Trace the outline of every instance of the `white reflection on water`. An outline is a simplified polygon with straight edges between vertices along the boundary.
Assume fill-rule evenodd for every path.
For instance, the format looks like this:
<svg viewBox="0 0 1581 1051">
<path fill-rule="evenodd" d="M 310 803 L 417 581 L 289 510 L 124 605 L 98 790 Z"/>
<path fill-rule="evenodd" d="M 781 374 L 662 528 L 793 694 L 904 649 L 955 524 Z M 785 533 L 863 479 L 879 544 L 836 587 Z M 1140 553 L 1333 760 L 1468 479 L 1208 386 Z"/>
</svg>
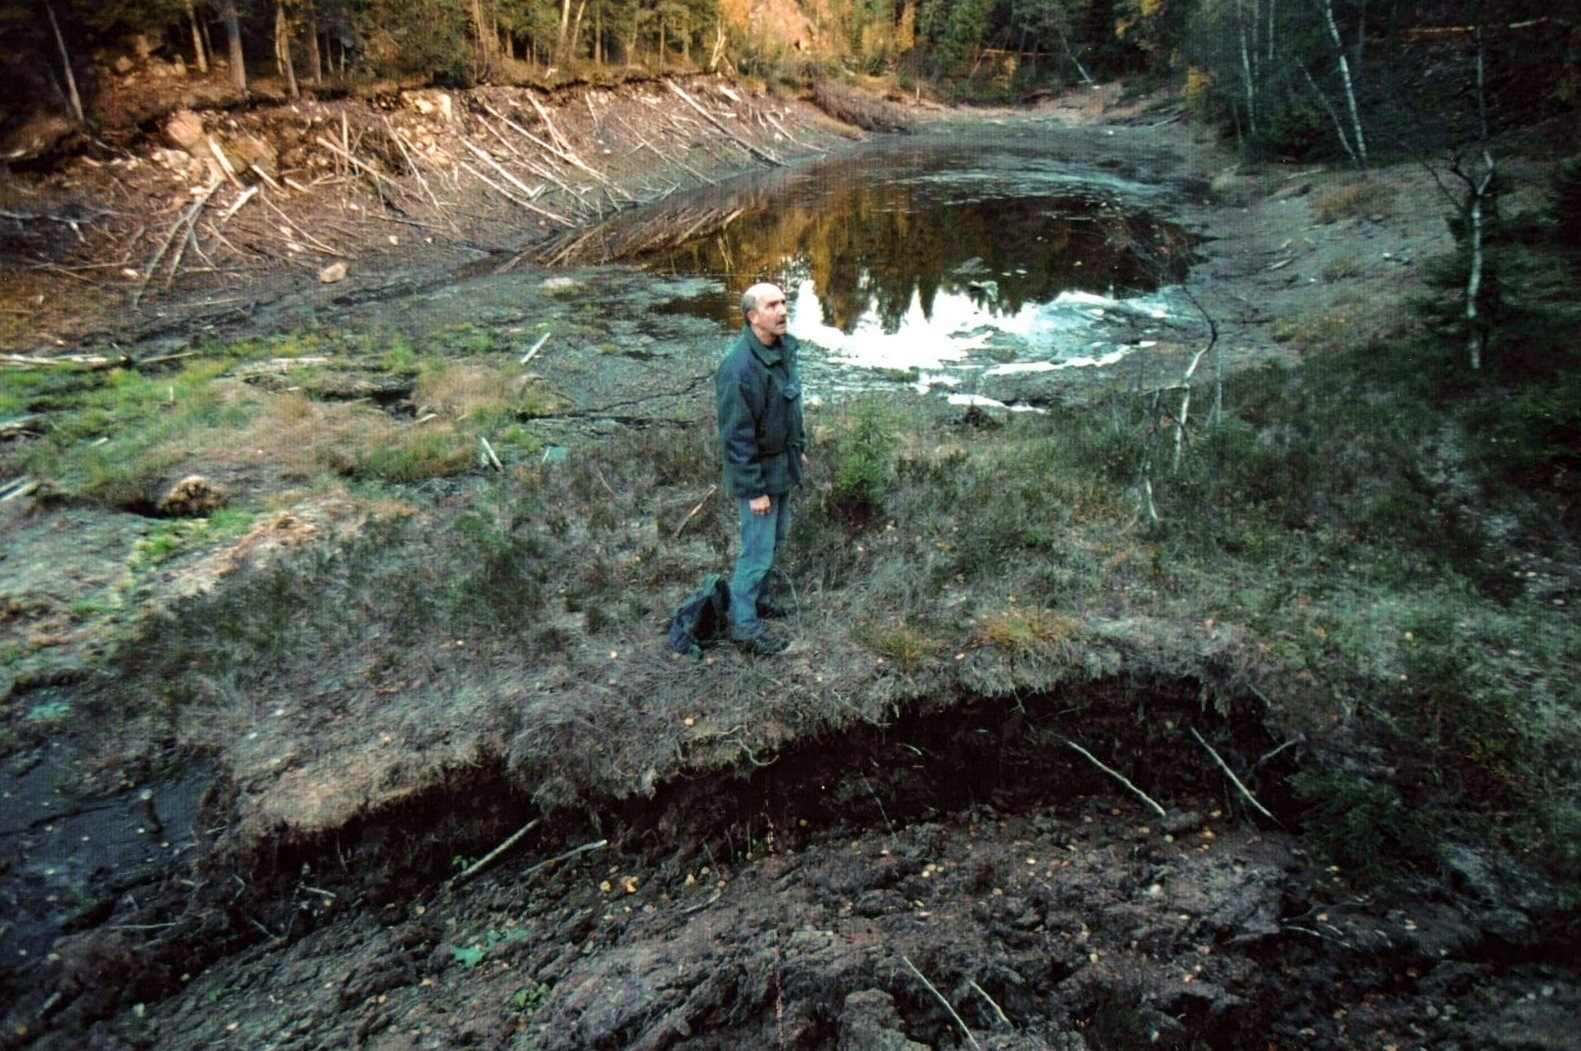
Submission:
<svg viewBox="0 0 1581 1051">
<path fill-rule="evenodd" d="M 1014 314 L 996 312 L 965 294 L 940 288 L 927 315 L 916 292 L 896 331 L 888 331 L 876 310 L 867 310 L 848 333 L 823 322 L 824 312 L 814 281 L 806 278 L 795 285 L 789 303 L 789 331 L 823 351 L 829 364 L 868 369 L 925 371 L 967 367 L 975 359 L 991 375 L 1085 367 L 1105 367 L 1121 361 L 1129 350 L 1152 343 L 1137 338 L 1155 324 L 1181 317 L 1177 296 L 1168 289 L 1121 299 L 1079 291 L 1064 291 L 1049 303 L 1029 303 Z M 958 380 L 947 376 L 927 376 L 928 381 L 953 385 Z"/>
</svg>

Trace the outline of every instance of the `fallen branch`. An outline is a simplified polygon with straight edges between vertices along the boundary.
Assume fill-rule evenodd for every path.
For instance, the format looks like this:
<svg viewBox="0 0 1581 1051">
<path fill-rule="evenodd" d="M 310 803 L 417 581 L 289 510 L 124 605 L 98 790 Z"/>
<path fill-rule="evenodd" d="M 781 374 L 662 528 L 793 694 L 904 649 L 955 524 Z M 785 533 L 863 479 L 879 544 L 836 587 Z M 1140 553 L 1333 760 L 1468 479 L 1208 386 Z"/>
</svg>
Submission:
<svg viewBox="0 0 1581 1051">
<path fill-rule="evenodd" d="M 1000 1006 L 974 980 L 969 980 L 968 985 L 986 1001 L 1006 1028 L 1015 1028 Z"/>
<path fill-rule="evenodd" d="M 412 158 L 400 133 L 386 115 L 385 122 L 388 130 L 400 153 L 420 185 L 434 205 L 435 210 L 443 214 L 443 207 Z"/>
<path fill-rule="evenodd" d="M 944 996 L 910 960 L 907 956 L 902 955 L 901 959 L 912 972 L 942 1005 L 957 1025 L 972 1047 L 980 1050 L 981 1046 L 959 1015 Z"/>
<path fill-rule="evenodd" d="M 703 108 L 672 81 L 666 80 L 666 86 L 674 93 L 724 134 L 750 153 L 776 166 L 783 166 L 783 162 L 772 154 L 757 147 L 735 133 Z"/>
<path fill-rule="evenodd" d="M 503 465 L 488 440 L 485 436 L 480 436 L 480 441 L 482 449 L 486 459 L 486 463 L 490 464 L 503 474 L 504 470 Z"/>
<path fill-rule="evenodd" d="M 236 200 L 221 213 L 219 220 L 221 226 L 230 219 L 254 196 L 258 193 L 258 187 L 254 186 L 249 188 L 239 195 Z"/>
<path fill-rule="evenodd" d="M 538 102 L 535 96 L 530 93 L 526 96 L 549 132 L 550 137 L 568 156 L 573 155 L 569 142 L 561 135 L 553 123 L 549 115 L 542 105 Z"/>
<path fill-rule="evenodd" d="M 346 254 L 335 249 L 307 233 L 284 212 L 271 202 L 266 195 L 260 194 L 259 200 L 276 213 L 290 228 L 295 230 L 305 240 L 311 242 L 326 254 L 340 258 L 350 258 Z"/>
<path fill-rule="evenodd" d="M 541 818 L 534 818 L 486 855 L 456 875 L 450 882 L 450 887 L 458 887 L 471 879 L 488 867 L 532 830 L 541 823 Z"/>
<path fill-rule="evenodd" d="M 462 139 L 463 145 L 477 157 L 496 171 L 508 182 L 526 195 L 527 199 L 531 200 L 539 195 L 543 191 L 541 186 L 536 189 L 529 188 L 516 177 L 496 161 L 486 152 L 469 141 Z"/>
<path fill-rule="evenodd" d="M 125 357 L 109 358 L 98 355 L 66 355 L 48 358 L 5 353 L 0 355 L 0 364 L 27 367 L 44 366 L 102 368 L 124 365 L 129 360 Z M 23 420 L 31 420 L 37 417 L 24 417 Z"/>
<path fill-rule="evenodd" d="M 0 503 L 8 499 L 13 490 L 19 490 L 25 488 L 35 480 L 30 476 L 25 475 L 18 478 L 0 484 Z"/>
<path fill-rule="evenodd" d="M 608 839 L 603 839 L 598 841 L 588 843 L 572 849 L 562 854 L 539 863 L 530 867 L 518 875 L 519 879 L 528 877 L 549 866 L 570 860 L 585 853 L 600 849 L 608 845 Z"/>
<path fill-rule="evenodd" d="M 527 365 L 532 359 L 546 343 L 552 334 L 552 331 L 544 333 L 532 347 L 520 360 L 520 365 Z"/>
<path fill-rule="evenodd" d="M 234 185 L 240 188 L 242 185 L 233 166 L 224 153 L 214 135 L 212 133 L 207 136 L 207 144 L 211 153 L 216 161 L 222 174 Z"/>
<path fill-rule="evenodd" d="M 1197 742 L 1205 749 L 1215 762 L 1247 801 L 1258 811 L 1279 825 L 1278 819 L 1259 802 L 1248 788 L 1229 767 L 1216 751 L 1200 734 L 1195 727 L 1191 727 L 1190 732 Z"/>
<path fill-rule="evenodd" d="M 762 116 L 781 134 L 790 142 L 805 149 L 812 149 L 806 144 L 801 142 L 795 138 L 790 133 L 772 114 L 765 111 L 759 111 Z"/>
<path fill-rule="evenodd" d="M 24 479 L 19 485 L 7 492 L 4 496 L 0 496 L 0 503 L 5 503 L 17 498 L 29 495 L 39 489 L 41 484 L 38 480 Z"/>
<path fill-rule="evenodd" d="M 1094 765 L 1121 783 L 1150 807 L 1161 818 L 1167 817 L 1167 813 L 1165 809 L 1147 795 L 1133 783 L 1115 770 L 1107 766 L 1099 760 L 1090 752 L 1074 741 L 1067 739 L 1067 745 L 1085 757 Z"/>
<path fill-rule="evenodd" d="M 702 509 L 718 488 L 717 483 L 712 485 L 699 502 L 694 506 L 677 526 L 672 536 L 678 537 L 687 525 Z"/>
<path fill-rule="evenodd" d="M 166 272 L 165 285 L 167 289 L 175 278 L 186 249 L 188 245 L 196 246 L 195 223 L 198 215 L 217 190 L 220 183 L 217 179 L 201 197 L 190 206 L 184 218 L 186 232 L 170 262 Z"/>
<path fill-rule="evenodd" d="M 154 274 L 178 237 L 184 231 L 189 234 L 198 214 L 222 182 L 216 178 L 210 185 L 205 193 L 185 210 L 173 225 L 169 233 L 144 268 L 140 284 L 131 296 L 130 305 L 135 309 Z M 176 265 L 185 246 L 184 238 L 181 251 L 176 254 Z M 175 275 L 173 265 L 171 271 L 171 278 Z"/>
<path fill-rule="evenodd" d="M 563 150 L 557 145 L 542 140 L 494 109 L 485 102 L 483 107 L 497 119 L 538 146 L 603 183 L 613 185 L 608 178 L 582 161 L 566 144 Z M 529 97 L 551 131 L 552 136 L 561 143 L 565 143 L 548 119 L 547 115 L 533 98 Z M 631 199 L 630 195 L 621 189 L 621 193 Z"/>
<path fill-rule="evenodd" d="M 278 192 L 284 193 L 284 190 L 280 183 L 273 178 L 257 163 L 254 163 L 249 166 L 249 170 L 259 177 L 263 182 Z"/>
<path fill-rule="evenodd" d="M 569 228 L 576 228 L 572 221 L 522 200 L 465 162 L 457 159 L 456 164 L 508 200 L 524 209 L 552 220 Z"/>
<path fill-rule="evenodd" d="M 356 168 L 367 173 L 374 179 L 376 190 L 380 191 L 382 197 L 383 184 L 389 178 L 374 168 L 322 136 L 316 136 L 315 141 L 320 145 L 352 164 Z"/>
</svg>

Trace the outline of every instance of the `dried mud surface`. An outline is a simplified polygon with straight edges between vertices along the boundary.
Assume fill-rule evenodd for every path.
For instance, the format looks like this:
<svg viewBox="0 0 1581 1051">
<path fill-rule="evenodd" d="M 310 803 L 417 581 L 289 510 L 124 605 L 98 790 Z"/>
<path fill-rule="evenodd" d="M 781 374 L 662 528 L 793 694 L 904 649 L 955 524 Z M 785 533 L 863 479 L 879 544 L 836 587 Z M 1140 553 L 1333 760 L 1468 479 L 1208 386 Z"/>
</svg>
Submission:
<svg viewBox="0 0 1581 1051">
<path fill-rule="evenodd" d="M 51 1048 L 955 1048 L 1575 1047 L 1581 996 L 1556 901 L 1507 860 L 1457 847 L 1439 877 L 1374 891 L 1312 861 L 1290 830 L 1253 812 L 1186 732 L 1199 727 L 1288 827 L 1283 760 L 1256 710 L 1216 717 L 1183 682 L 1246 658 L 1233 632 L 1130 622 L 1092 628 L 1093 683 L 1062 689 L 1006 662 L 966 660 L 923 709 L 899 704 L 894 675 L 812 629 L 832 608 L 807 612 L 806 642 L 773 668 L 741 667 L 699 678 L 690 705 L 653 713 L 634 703 L 677 672 L 642 639 L 596 684 L 563 670 L 554 691 L 603 697 L 580 718 L 565 710 L 508 742 L 501 708 L 419 710 L 418 701 L 466 682 L 461 657 L 438 652 L 428 693 L 391 699 L 373 683 L 330 683 L 279 718 L 279 735 L 239 740 L 211 767 L 102 763 L 104 742 L 53 738 L 5 760 L 7 892 L 51 925 L 7 931 L 0 1046 Z M 6 258 L 48 262 L 5 267 L 4 345 L 36 355 L 177 352 L 198 334 L 266 331 L 337 311 L 374 310 L 416 291 L 443 295 L 459 271 L 527 266 L 541 298 L 516 307 L 523 319 L 558 302 L 534 262 L 571 242 L 545 226 L 523 235 L 519 206 L 478 188 L 425 212 L 416 179 L 389 193 L 398 213 L 320 149 L 321 186 L 278 198 L 285 220 L 250 202 L 234 213 L 236 256 L 207 273 L 191 262 L 168 286 L 140 262 L 209 179 L 207 166 L 109 168 L 114 187 L 81 168 L 48 185 L 8 186 L 55 218 L 10 227 Z M 1168 111 L 1127 112 L 1094 95 L 1027 112 L 912 115 L 923 136 L 986 121 L 1069 141 L 1176 186 L 1180 219 L 1208 237 L 1193 288 L 1219 318 L 1234 368 L 1302 352 L 1274 331 L 1280 319 L 1359 307 L 1387 331 L 1423 257 L 1448 243 L 1421 175 L 1398 171 L 1400 207 L 1325 224 L 1308 210 L 1324 172 L 1234 173 Z M 57 636 L 58 672 L 8 687 L 31 711 L 68 698 L 106 641 L 74 630 L 70 600 L 112 586 L 142 527 L 136 517 L 17 502 L 4 512 L 6 630 Z M 154 607 L 302 544 L 356 532 L 364 509 L 320 499 L 204 568 L 183 563 L 135 596 Z M 557 810 L 508 768 L 509 755 L 603 736 L 649 740 L 674 765 L 644 768 L 615 753 L 569 796 L 602 802 Z M 599 126 L 643 127 L 665 89 L 642 85 L 556 99 L 555 123 L 587 158 Z M 756 143 L 797 140 L 809 157 L 856 140 L 799 102 L 752 97 Z M 630 139 L 599 169 L 619 191 L 659 203 L 687 171 Z M 347 143 L 375 134 L 388 113 L 298 109 L 248 118 Z M 427 125 L 434 149 L 466 155 L 427 95 L 393 104 L 413 144 Z M 651 388 L 651 373 L 623 358 L 578 396 L 598 407 Z M 1063 743 L 1098 740 L 1166 811 L 1158 815 Z M 686 162 L 713 179 L 763 163 L 716 134 Z M 464 886 L 449 879 L 532 819 L 542 822 Z M 1149 689 L 1113 685 L 1145 650 L 1149 667 L 1179 670 Z M 541 688 L 505 655 L 492 653 L 504 694 Z M 850 715 L 836 733 L 807 699 L 838 690 Z M 264 461 L 230 484 L 266 491 L 280 479 Z M 640 332 L 661 352 L 697 334 Z M 722 111 L 733 91 L 687 85 Z M 349 261 L 344 281 L 318 280 L 335 261 Z M 665 395 L 690 405 L 697 394 L 680 383 Z"/>
</svg>

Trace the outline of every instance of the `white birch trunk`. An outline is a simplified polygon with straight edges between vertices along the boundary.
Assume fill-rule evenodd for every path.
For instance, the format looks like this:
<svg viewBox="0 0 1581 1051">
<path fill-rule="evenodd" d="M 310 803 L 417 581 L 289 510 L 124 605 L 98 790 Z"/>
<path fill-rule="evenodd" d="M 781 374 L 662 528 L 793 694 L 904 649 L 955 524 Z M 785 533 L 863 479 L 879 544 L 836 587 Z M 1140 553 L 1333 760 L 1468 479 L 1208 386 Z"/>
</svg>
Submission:
<svg viewBox="0 0 1581 1051">
<path fill-rule="evenodd" d="M 1354 164 L 1360 168 L 1361 164 L 1350 141 L 1340 115 L 1319 87 L 1304 64 L 1297 64 L 1314 94 L 1329 116 L 1334 126 L 1337 137 L 1344 151 Z"/>
<path fill-rule="evenodd" d="M 1483 193 L 1487 184 L 1484 182 L 1473 187 L 1468 215 L 1468 237 L 1471 243 L 1471 262 L 1466 289 L 1466 316 L 1468 327 L 1468 354 L 1470 369 L 1480 370 L 1485 339 L 1478 303 L 1483 276 L 1484 258 L 1483 229 Z"/>
<path fill-rule="evenodd" d="M 1332 0 L 1323 0 L 1325 18 L 1330 37 L 1335 49 L 1352 127 L 1355 148 L 1360 166 L 1365 167 L 1367 163 L 1365 138 L 1356 98 L 1355 91 L 1345 47 L 1339 33 L 1333 10 Z"/>
<path fill-rule="evenodd" d="M 1256 93 L 1250 60 L 1247 37 L 1247 30 L 1244 20 L 1239 17 L 1241 9 L 1237 6 L 1240 52 L 1244 91 L 1246 99 L 1249 129 L 1253 138 L 1257 137 Z"/>
</svg>

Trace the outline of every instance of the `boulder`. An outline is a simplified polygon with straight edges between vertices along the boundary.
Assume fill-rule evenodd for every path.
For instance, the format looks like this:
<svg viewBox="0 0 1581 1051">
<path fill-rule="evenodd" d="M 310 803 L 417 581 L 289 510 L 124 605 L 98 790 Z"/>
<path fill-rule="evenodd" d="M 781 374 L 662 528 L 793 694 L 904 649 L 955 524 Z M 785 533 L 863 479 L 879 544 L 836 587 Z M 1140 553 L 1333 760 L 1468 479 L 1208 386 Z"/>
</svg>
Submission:
<svg viewBox="0 0 1581 1051">
<path fill-rule="evenodd" d="M 201 119 L 192 110 L 181 108 L 171 114 L 163 129 L 163 136 L 169 145 L 192 154 L 198 153 L 204 138 L 204 131 Z"/>
<path fill-rule="evenodd" d="M 223 489 L 203 476 L 195 474 L 183 478 L 172 486 L 156 503 L 156 512 L 165 517 L 205 517 L 225 505 L 228 496 Z"/>
</svg>

